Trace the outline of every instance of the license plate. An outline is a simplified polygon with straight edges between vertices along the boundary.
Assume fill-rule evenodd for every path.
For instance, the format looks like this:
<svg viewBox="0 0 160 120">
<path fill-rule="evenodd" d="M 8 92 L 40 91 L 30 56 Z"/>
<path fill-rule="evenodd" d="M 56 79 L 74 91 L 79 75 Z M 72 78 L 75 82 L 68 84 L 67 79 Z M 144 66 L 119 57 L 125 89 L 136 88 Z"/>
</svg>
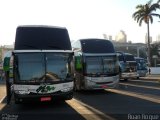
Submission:
<svg viewBox="0 0 160 120">
<path fill-rule="evenodd" d="M 107 85 L 102 85 L 101 88 L 105 88 L 103 89 L 107 88 Z"/>
<path fill-rule="evenodd" d="M 51 101 L 51 97 L 44 97 L 40 98 L 40 100 L 41 102 L 46 101 Z"/>
</svg>

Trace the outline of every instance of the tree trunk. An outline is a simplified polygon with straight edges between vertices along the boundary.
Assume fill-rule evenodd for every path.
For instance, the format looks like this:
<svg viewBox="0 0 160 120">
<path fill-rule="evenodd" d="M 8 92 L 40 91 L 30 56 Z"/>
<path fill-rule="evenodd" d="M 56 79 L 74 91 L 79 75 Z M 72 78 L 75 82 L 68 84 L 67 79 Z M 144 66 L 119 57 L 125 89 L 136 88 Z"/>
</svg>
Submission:
<svg viewBox="0 0 160 120">
<path fill-rule="evenodd" d="M 148 37 L 148 41 L 147 45 L 148 51 L 147 50 L 148 54 L 147 52 L 148 60 L 148 64 L 149 68 L 151 65 L 151 61 L 150 48 L 150 37 L 149 24 L 149 20 L 147 23 L 147 27 Z"/>
</svg>

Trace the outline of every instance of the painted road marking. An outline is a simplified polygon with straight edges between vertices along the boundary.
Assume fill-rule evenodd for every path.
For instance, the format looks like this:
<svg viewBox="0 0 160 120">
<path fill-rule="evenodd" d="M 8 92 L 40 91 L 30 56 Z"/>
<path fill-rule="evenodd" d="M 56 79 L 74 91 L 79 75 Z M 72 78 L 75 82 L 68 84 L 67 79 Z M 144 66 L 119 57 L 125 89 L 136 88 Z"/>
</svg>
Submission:
<svg viewBox="0 0 160 120">
<path fill-rule="evenodd" d="M 6 96 L 4 96 L 0 101 L 0 110 L 2 110 L 6 105 L 6 103 L 2 103 Z"/>
<path fill-rule="evenodd" d="M 1 98 L 0 103 L 2 103 L 2 102 L 5 98 L 7 96 L 5 96 Z"/>
<path fill-rule="evenodd" d="M 6 86 L 4 85 L 0 85 L 0 104 L 2 102 L 6 95 Z"/>
<path fill-rule="evenodd" d="M 138 87 L 150 89 L 160 90 L 160 87 L 154 87 L 141 85 L 137 85 L 126 83 L 119 83 L 120 85 L 124 85 L 129 86 Z"/>
<path fill-rule="evenodd" d="M 127 81 L 138 82 L 145 82 L 148 83 L 146 82 L 151 83 L 159 83 L 159 81 L 155 81 L 143 80 L 129 80 Z"/>
<path fill-rule="evenodd" d="M 5 84 L 3 85 L 4 84 L 0 84 L 0 110 L 2 110 L 6 105 L 7 104 L 3 103 L 4 98 L 5 100 L 6 94 L 6 88 Z"/>
<path fill-rule="evenodd" d="M 148 95 L 148 96 L 144 94 L 134 93 L 136 92 L 130 92 L 122 90 L 110 89 L 106 89 L 106 91 L 112 92 L 124 95 L 135 97 L 145 100 L 146 100 L 156 103 L 160 103 L 160 99 L 156 98 L 155 99 L 152 95 L 152 97 Z"/>
<path fill-rule="evenodd" d="M 69 100 L 65 102 L 69 105 L 81 115 L 87 120 L 116 120 L 116 119 L 103 113 L 100 111 L 82 102 L 73 98 L 72 100 Z"/>
</svg>

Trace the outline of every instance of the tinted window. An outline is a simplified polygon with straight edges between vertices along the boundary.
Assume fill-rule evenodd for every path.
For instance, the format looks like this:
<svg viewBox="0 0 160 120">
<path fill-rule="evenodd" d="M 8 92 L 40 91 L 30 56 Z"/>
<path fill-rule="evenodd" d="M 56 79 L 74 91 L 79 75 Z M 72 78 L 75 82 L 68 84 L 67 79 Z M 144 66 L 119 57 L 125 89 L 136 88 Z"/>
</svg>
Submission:
<svg viewBox="0 0 160 120">
<path fill-rule="evenodd" d="M 35 27 L 18 27 L 16 32 L 15 49 L 15 50 L 32 49 L 44 49 L 48 50 L 52 49 L 57 50 L 71 50 L 71 45 L 67 29 L 63 28 L 44 27 L 38 27 L 39 26 Z"/>
<path fill-rule="evenodd" d="M 103 72 L 102 59 L 101 57 L 87 57 L 86 62 L 87 73 L 92 73 L 93 74 L 98 73 L 102 73 Z"/>
<path fill-rule="evenodd" d="M 67 53 L 24 53 L 26 54 L 21 53 L 15 55 L 15 76 L 17 81 L 32 81 L 36 82 L 53 81 L 64 81 L 67 76 L 70 75 L 70 71 L 71 55 Z"/>
<path fill-rule="evenodd" d="M 86 57 L 86 70 L 88 74 L 92 73 L 93 74 L 100 73 L 105 74 L 116 73 L 118 72 L 117 68 L 118 66 L 118 62 L 116 56 L 105 56 L 101 57 L 96 56 L 92 57 Z"/>
<path fill-rule="evenodd" d="M 14 57 L 17 59 L 15 59 L 17 71 L 15 72 L 17 73 L 16 76 L 18 80 L 37 80 L 41 78 L 45 73 L 45 66 L 44 59 L 44 55 L 40 53 L 33 53 L 31 54 L 19 54 Z"/>
<path fill-rule="evenodd" d="M 57 54 L 49 53 L 46 55 L 47 59 L 47 65 L 46 63 L 47 67 L 46 65 L 47 70 L 46 71 L 47 79 L 55 80 L 59 79 L 64 80 L 69 72 L 68 69 L 70 63 L 69 62 L 69 55 L 67 54 Z"/>
<path fill-rule="evenodd" d="M 132 55 L 125 55 L 126 62 L 127 61 L 135 61 L 134 56 Z"/>
<path fill-rule="evenodd" d="M 86 53 L 115 53 L 114 47 L 112 43 L 108 40 L 98 39 L 84 39 L 82 40 L 81 41 L 82 51 Z"/>
</svg>

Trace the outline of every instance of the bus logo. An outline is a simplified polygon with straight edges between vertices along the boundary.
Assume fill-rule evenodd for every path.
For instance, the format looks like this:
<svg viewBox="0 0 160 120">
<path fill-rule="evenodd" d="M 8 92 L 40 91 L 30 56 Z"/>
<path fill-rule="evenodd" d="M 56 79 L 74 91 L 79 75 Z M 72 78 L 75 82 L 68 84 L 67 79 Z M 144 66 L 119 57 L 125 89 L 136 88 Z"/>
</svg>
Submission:
<svg viewBox="0 0 160 120">
<path fill-rule="evenodd" d="M 53 87 L 46 85 L 42 85 L 35 91 L 38 93 L 49 93 L 47 92 L 51 91 L 55 89 L 54 85 Z"/>
</svg>

